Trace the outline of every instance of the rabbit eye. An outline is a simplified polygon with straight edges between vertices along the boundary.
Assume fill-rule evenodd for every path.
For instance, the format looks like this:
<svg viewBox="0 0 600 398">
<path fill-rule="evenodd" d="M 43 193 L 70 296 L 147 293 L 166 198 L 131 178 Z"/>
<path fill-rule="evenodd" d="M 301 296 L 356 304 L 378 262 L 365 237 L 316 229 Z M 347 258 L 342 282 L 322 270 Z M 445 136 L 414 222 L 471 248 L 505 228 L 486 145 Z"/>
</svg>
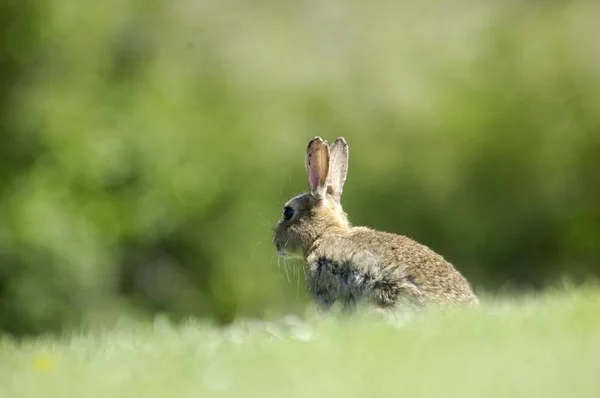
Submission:
<svg viewBox="0 0 600 398">
<path fill-rule="evenodd" d="M 293 217 L 294 213 L 293 207 L 287 206 L 284 208 L 283 215 L 284 220 L 288 221 Z"/>
</svg>

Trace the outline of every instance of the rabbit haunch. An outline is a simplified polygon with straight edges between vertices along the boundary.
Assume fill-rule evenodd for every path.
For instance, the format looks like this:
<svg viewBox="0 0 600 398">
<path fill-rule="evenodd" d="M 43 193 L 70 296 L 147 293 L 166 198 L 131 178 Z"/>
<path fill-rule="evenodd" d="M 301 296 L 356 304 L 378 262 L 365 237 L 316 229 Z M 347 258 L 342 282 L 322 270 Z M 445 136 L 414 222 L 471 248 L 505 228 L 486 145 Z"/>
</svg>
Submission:
<svg viewBox="0 0 600 398">
<path fill-rule="evenodd" d="M 352 309 L 357 302 L 365 301 L 380 308 L 393 308 L 407 304 L 411 306 L 422 306 L 430 304 L 449 305 L 474 304 L 478 301 L 466 279 L 444 258 L 427 247 L 404 236 L 374 230 L 364 227 L 352 227 L 341 205 L 341 196 L 348 168 L 348 146 L 343 138 L 339 138 L 330 146 L 318 136 L 307 145 L 306 166 L 309 192 L 295 197 L 285 204 L 283 216 L 276 227 L 273 241 L 280 255 L 297 254 L 305 259 L 307 289 L 313 300 L 327 308 L 339 300 L 348 309 Z"/>
</svg>

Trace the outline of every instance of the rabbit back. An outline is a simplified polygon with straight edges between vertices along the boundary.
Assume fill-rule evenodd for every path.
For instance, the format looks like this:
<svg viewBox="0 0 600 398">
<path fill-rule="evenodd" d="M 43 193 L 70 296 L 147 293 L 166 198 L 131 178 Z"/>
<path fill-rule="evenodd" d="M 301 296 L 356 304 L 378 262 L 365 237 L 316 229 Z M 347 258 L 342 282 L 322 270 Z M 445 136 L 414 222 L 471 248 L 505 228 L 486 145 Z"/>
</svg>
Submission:
<svg viewBox="0 0 600 398">
<path fill-rule="evenodd" d="M 476 304 L 478 301 L 469 283 L 454 266 L 428 247 L 405 236 L 373 230 L 365 227 L 353 227 L 348 233 L 324 236 L 316 240 L 307 257 L 306 280 L 309 293 L 315 301 L 326 307 L 340 300 L 346 308 L 350 308 L 360 301 L 367 301 L 381 308 L 392 308 L 404 305 L 419 307 L 431 304 L 444 305 L 463 305 Z"/>
</svg>

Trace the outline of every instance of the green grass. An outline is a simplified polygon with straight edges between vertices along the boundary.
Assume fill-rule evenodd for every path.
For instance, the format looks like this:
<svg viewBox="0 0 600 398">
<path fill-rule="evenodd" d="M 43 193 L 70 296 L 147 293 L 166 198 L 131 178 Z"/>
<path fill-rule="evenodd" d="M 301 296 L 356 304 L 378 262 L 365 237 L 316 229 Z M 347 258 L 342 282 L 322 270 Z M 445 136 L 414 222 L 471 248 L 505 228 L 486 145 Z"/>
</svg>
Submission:
<svg viewBox="0 0 600 398">
<path fill-rule="evenodd" d="M 556 293 L 516 300 L 490 301 L 477 310 L 462 310 L 443 313 L 432 311 L 393 322 L 386 322 L 358 317 L 347 319 L 322 318 L 305 321 L 292 317 L 269 323 L 246 320 L 224 329 L 197 322 L 174 326 L 160 319 L 149 325 L 123 323 L 110 330 L 88 332 L 59 339 L 43 338 L 18 343 L 5 337 L 0 344 L 0 397 L 247 397 L 313 397 L 317 396 L 346 397 L 438 396 L 449 397 L 593 397 L 600 392 L 600 293 L 592 289 Z"/>
</svg>

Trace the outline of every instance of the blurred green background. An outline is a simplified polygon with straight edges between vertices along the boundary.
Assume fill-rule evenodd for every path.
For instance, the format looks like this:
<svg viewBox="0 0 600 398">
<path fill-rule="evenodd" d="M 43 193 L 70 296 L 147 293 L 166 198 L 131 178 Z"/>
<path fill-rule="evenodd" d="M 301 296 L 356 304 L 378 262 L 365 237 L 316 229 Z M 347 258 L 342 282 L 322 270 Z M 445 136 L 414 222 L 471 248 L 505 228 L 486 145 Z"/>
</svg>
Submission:
<svg viewBox="0 0 600 398">
<path fill-rule="evenodd" d="M 600 26 L 600 6 L 594 2 L 542 1 L 348 1 L 114 0 L 93 3 L 70 0 L 5 0 L 0 8 L 0 266 L 0 329 L 18 335 L 55 331 L 64 327 L 112 322 L 124 314 L 138 318 L 162 312 L 175 318 L 206 315 L 224 323 L 236 316 L 274 317 L 306 305 L 301 268 L 277 258 L 270 240 L 284 201 L 305 189 L 304 150 L 309 138 L 346 136 L 351 148 L 350 167 L 343 204 L 353 223 L 408 235 L 430 246 L 453 262 L 481 292 L 538 290 L 565 277 L 577 282 L 600 274 Z"/>
</svg>

